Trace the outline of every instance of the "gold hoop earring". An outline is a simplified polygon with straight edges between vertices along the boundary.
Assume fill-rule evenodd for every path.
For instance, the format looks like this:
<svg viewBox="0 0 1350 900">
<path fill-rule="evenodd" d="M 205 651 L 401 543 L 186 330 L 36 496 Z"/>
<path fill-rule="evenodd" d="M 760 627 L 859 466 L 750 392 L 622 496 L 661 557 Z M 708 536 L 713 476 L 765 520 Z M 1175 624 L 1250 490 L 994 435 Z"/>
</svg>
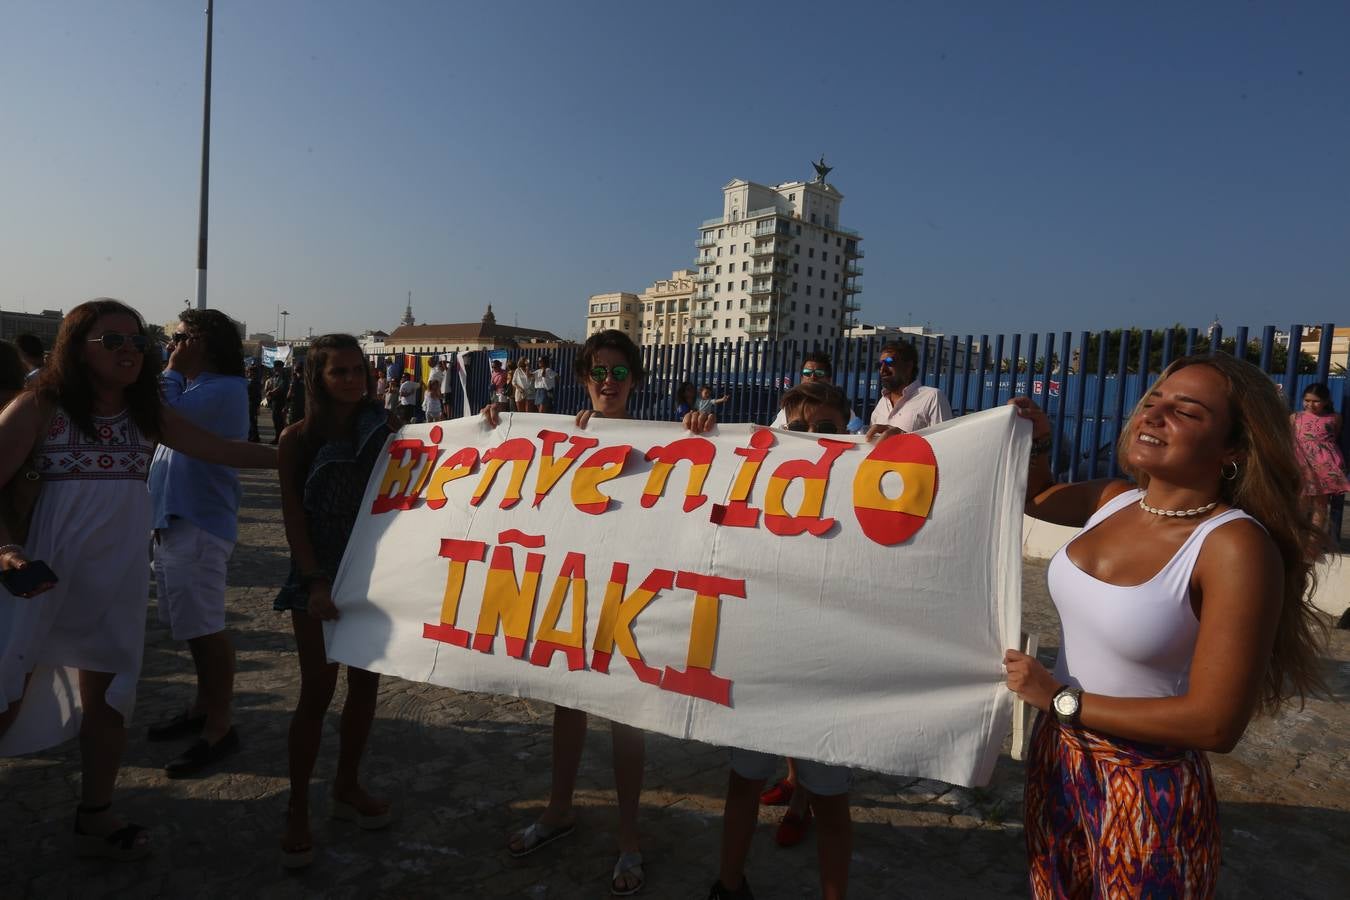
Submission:
<svg viewBox="0 0 1350 900">
<path fill-rule="evenodd" d="M 1239 472 L 1238 462 L 1234 460 L 1221 466 L 1221 477 L 1227 481 L 1235 481 Z M 1231 474 L 1227 469 L 1230 464 L 1232 467 Z"/>
</svg>

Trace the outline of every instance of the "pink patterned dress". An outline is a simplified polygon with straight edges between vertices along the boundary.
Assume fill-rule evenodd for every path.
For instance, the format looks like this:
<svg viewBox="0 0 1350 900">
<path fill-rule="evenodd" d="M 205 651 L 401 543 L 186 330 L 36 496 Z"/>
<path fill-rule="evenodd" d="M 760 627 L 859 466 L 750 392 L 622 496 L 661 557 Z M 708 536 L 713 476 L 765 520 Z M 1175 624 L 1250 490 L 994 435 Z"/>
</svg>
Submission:
<svg viewBox="0 0 1350 900">
<path fill-rule="evenodd" d="M 1350 491 L 1350 482 L 1344 473 L 1344 461 L 1337 442 L 1335 415 L 1319 415 L 1303 410 L 1293 416 L 1295 443 L 1304 477 L 1304 494 L 1308 496 L 1336 495 Z"/>
</svg>

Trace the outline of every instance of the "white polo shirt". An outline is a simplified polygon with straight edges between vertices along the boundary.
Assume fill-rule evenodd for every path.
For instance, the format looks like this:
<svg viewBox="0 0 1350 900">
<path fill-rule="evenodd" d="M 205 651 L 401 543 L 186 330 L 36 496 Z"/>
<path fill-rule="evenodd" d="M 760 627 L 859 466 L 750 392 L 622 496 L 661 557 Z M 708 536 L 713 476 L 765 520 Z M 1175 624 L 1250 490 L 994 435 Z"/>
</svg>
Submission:
<svg viewBox="0 0 1350 900">
<path fill-rule="evenodd" d="M 899 403 L 893 406 L 884 391 L 870 417 L 871 424 L 895 427 L 905 432 L 917 431 L 953 418 L 948 400 L 940 390 L 913 382 L 902 391 Z"/>
</svg>

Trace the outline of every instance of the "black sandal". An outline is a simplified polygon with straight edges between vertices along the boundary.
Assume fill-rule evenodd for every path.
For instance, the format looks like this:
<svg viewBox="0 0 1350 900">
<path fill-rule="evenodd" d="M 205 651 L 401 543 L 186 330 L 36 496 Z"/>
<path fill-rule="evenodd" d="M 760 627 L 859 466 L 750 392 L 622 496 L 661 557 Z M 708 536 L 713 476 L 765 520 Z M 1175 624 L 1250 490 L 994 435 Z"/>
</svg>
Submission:
<svg viewBox="0 0 1350 900">
<path fill-rule="evenodd" d="M 97 807 L 78 806 L 74 828 L 75 855 L 80 858 L 100 858 L 118 861 L 131 861 L 145 857 L 153 850 L 149 840 L 138 841 L 142 834 L 148 834 L 147 828 L 138 824 L 128 823 L 106 835 L 94 835 L 85 833 L 80 826 L 80 815 L 104 813 L 112 807 L 110 802 Z"/>
</svg>

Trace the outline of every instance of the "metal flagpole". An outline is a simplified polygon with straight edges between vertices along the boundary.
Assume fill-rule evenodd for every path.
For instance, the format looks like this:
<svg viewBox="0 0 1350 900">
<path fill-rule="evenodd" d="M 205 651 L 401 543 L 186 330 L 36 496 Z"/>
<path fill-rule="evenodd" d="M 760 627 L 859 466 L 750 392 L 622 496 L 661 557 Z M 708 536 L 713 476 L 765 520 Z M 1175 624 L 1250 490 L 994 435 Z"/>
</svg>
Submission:
<svg viewBox="0 0 1350 900">
<path fill-rule="evenodd" d="M 206 40 L 202 148 L 200 182 L 199 227 L 197 259 L 197 282 L 196 305 L 198 309 L 205 309 L 207 301 L 207 239 L 210 135 L 210 103 L 211 97 L 213 0 L 207 0 L 206 15 Z"/>
</svg>

